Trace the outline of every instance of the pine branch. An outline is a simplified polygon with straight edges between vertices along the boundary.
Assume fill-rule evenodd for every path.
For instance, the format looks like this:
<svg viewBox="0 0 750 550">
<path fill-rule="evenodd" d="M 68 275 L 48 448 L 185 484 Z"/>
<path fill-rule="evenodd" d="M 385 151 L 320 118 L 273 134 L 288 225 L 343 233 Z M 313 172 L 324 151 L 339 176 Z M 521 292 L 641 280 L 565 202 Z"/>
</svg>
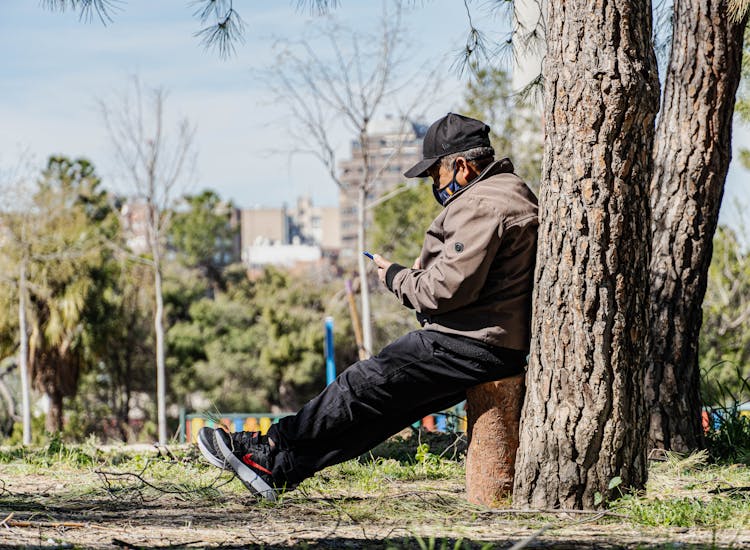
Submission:
<svg viewBox="0 0 750 550">
<path fill-rule="evenodd" d="M 123 0 L 41 0 L 42 7 L 47 10 L 65 12 L 69 10 L 78 10 L 80 21 L 90 22 L 95 18 L 99 20 L 105 26 L 113 21 L 112 13 L 122 10 Z"/>
</svg>

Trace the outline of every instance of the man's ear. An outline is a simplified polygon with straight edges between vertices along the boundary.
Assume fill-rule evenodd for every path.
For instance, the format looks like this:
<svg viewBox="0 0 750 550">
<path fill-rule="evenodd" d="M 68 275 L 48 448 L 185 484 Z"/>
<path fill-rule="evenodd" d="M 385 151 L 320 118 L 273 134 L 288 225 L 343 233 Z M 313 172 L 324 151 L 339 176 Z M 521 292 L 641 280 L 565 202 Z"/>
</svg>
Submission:
<svg viewBox="0 0 750 550">
<path fill-rule="evenodd" d="M 455 170 L 460 174 L 465 175 L 465 172 L 469 167 L 468 163 L 464 157 L 459 157 L 455 159 L 453 165 Z"/>
<path fill-rule="evenodd" d="M 471 180 L 473 171 L 471 166 L 467 160 L 463 157 L 458 157 L 454 162 L 454 168 L 458 176 L 459 175 L 467 182 Z"/>
</svg>

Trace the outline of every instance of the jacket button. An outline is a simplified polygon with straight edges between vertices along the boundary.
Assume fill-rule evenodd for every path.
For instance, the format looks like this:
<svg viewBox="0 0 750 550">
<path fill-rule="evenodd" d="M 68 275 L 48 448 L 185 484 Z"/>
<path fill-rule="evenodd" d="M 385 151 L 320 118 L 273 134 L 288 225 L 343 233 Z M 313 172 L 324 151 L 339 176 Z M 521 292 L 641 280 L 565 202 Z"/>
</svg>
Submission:
<svg viewBox="0 0 750 550">
<path fill-rule="evenodd" d="M 463 251 L 464 247 L 463 243 L 459 242 L 456 242 L 454 246 L 456 252 L 460 252 L 459 253 Z"/>
</svg>

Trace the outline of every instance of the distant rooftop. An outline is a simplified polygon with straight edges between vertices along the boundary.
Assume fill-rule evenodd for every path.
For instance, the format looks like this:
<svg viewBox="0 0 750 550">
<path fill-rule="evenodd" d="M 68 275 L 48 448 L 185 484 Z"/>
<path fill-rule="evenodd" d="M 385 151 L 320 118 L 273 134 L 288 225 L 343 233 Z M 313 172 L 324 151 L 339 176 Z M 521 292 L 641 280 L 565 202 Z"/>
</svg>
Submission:
<svg viewBox="0 0 750 550">
<path fill-rule="evenodd" d="M 410 120 L 404 121 L 401 117 L 389 114 L 381 118 L 376 119 L 370 122 L 369 127 L 369 135 L 385 135 L 400 134 L 404 132 L 413 131 L 418 138 L 424 137 L 428 126 L 420 122 Z"/>
</svg>

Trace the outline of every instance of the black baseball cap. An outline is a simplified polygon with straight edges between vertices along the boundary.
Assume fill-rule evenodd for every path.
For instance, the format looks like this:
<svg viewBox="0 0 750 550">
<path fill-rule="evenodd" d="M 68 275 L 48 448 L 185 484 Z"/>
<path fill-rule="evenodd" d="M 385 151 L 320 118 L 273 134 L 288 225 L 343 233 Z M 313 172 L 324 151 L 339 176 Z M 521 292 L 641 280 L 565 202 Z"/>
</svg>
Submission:
<svg viewBox="0 0 750 550">
<path fill-rule="evenodd" d="M 407 178 L 428 176 L 427 171 L 442 157 L 455 153 L 466 151 L 473 148 L 491 146 L 489 136 L 490 129 L 488 125 L 478 120 L 452 113 L 448 114 L 431 125 L 425 135 L 423 143 L 423 159 L 404 173 Z"/>
</svg>

